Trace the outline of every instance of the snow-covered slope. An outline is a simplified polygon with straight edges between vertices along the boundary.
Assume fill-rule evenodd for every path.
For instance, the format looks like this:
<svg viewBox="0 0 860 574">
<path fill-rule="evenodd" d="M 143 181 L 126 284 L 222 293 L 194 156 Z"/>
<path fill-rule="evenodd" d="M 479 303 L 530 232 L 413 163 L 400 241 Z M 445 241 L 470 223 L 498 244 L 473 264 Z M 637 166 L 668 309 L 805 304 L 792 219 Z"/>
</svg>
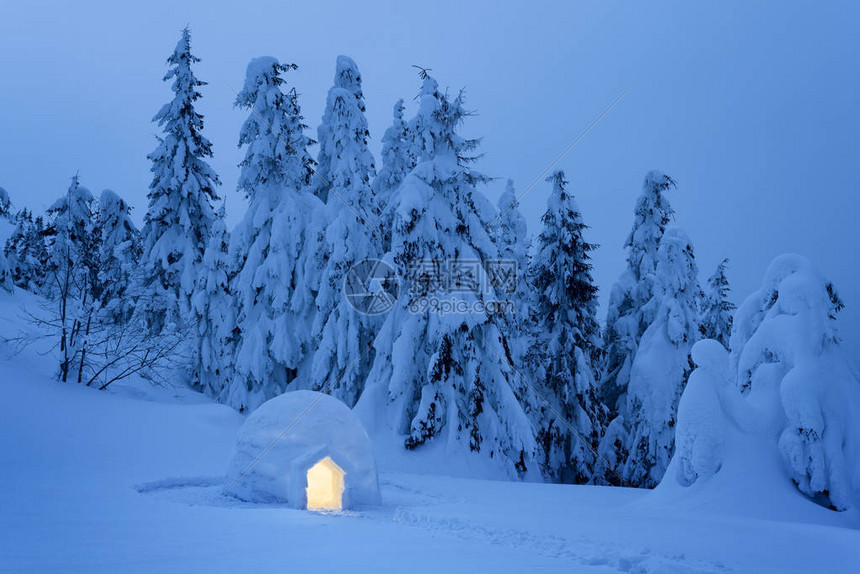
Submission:
<svg viewBox="0 0 860 574">
<path fill-rule="evenodd" d="M 777 519 L 749 516 L 742 504 L 726 508 L 690 494 L 683 504 L 665 494 L 611 487 L 584 487 L 453 478 L 430 474 L 382 473 L 382 506 L 355 512 L 320 514 L 274 505 L 251 505 L 223 495 L 224 473 L 235 436 L 244 419 L 229 407 L 213 404 L 190 391 L 128 383 L 106 393 L 52 381 L 53 362 L 29 350 L 9 359 L 9 347 L 0 343 L 0 388 L 3 398 L 0 420 L 0 572 L 209 572 L 525 572 L 833 572 L 853 572 L 860 563 L 860 533 L 850 514 L 826 511 L 801 497 Z M 17 309 L 26 297 L 19 292 L 15 297 L 0 294 L 0 333 L 7 337 L 17 329 Z"/>
</svg>

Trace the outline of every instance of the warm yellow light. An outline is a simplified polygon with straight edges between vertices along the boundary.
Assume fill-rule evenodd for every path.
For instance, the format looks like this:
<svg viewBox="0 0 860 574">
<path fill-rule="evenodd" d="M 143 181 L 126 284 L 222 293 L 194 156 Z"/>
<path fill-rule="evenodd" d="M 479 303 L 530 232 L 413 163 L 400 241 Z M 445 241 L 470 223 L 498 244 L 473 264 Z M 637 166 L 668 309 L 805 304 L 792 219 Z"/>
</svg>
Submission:
<svg viewBox="0 0 860 574">
<path fill-rule="evenodd" d="M 340 510 L 342 506 L 342 496 L 344 488 L 344 477 L 345 473 L 330 457 L 326 457 L 309 469 L 307 473 L 307 508 L 311 510 Z"/>
</svg>

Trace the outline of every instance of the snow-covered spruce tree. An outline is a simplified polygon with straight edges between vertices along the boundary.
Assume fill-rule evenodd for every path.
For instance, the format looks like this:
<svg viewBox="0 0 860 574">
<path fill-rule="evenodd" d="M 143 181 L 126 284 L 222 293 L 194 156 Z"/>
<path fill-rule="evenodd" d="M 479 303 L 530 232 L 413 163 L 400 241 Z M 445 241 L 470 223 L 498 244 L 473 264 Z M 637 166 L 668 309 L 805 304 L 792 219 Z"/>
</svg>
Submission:
<svg viewBox="0 0 860 574">
<path fill-rule="evenodd" d="M 349 57 L 341 55 L 337 57 L 333 86 L 329 91 L 322 119 L 317 131 L 318 140 L 320 147 L 317 159 L 316 175 L 320 176 L 313 179 L 314 193 L 325 203 L 329 203 L 329 194 L 333 175 L 330 171 L 338 153 L 339 142 L 334 132 L 344 130 L 342 113 L 344 105 L 340 100 L 345 100 L 354 105 L 360 115 L 351 127 L 357 131 L 350 139 L 366 141 L 369 136 L 369 132 L 364 114 L 366 110 L 362 87 L 361 76 L 356 63 Z M 363 166 L 356 166 L 362 171 L 365 163 L 371 167 L 371 173 L 365 174 L 372 179 L 376 175 L 372 156 L 368 149 L 360 161 Z M 361 201 L 368 201 L 370 197 L 364 197 Z M 374 215 L 369 213 L 365 216 L 362 212 L 363 217 Z"/>
<path fill-rule="evenodd" d="M 14 285 L 29 291 L 39 290 L 31 287 L 30 282 L 29 263 L 32 259 L 26 239 L 29 231 L 33 228 L 33 220 L 32 213 L 25 208 L 21 208 L 11 219 L 15 227 L 4 243 L 3 253 L 8 262 L 12 279 Z"/>
<path fill-rule="evenodd" d="M 368 130 L 361 90 L 360 76 L 355 62 L 343 55 L 337 58 L 337 69 L 334 86 L 329 90 L 323 122 L 319 129 L 320 145 L 317 174 L 325 180 L 328 197 L 325 240 L 327 255 L 316 300 L 317 312 L 312 330 L 315 350 L 310 371 L 300 383 L 316 390 L 324 389 L 350 406 L 354 405 L 362 391 L 373 357 L 368 351 L 379 321 L 374 317 L 358 313 L 343 295 L 344 280 L 349 269 L 364 259 L 381 257 L 381 245 L 376 228 L 376 213 L 371 182 L 375 174 L 373 159 L 368 147 Z M 318 252 L 311 257 L 322 257 Z"/>
<path fill-rule="evenodd" d="M 527 276 L 528 264 L 529 239 L 526 221 L 519 208 L 519 203 L 516 197 L 513 181 L 507 180 L 504 192 L 500 196 L 497 203 L 499 216 L 491 228 L 491 235 L 498 248 L 500 260 L 516 263 L 516 271 L 515 284 L 509 286 L 511 293 L 509 293 L 510 298 L 515 304 L 515 313 L 518 318 L 524 320 L 528 318 L 528 305 L 529 301 Z"/>
<path fill-rule="evenodd" d="M 66 194 L 54 203 L 48 210 L 53 231 L 48 246 L 49 259 L 46 283 L 43 292 L 56 308 L 56 318 L 54 322 L 59 332 L 59 351 L 61 355 L 59 378 L 64 382 L 74 377 L 80 384 L 86 364 L 88 348 L 87 343 L 99 294 L 98 290 L 97 267 L 99 248 L 99 233 L 93 222 L 93 197 L 89 190 L 80 185 L 79 178 L 75 174 Z"/>
<path fill-rule="evenodd" d="M 690 357 L 691 348 L 700 336 L 697 310 L 698 272 L 691 242 L 681 230 L 671 228 L 663 236 L 657 256 L 656 278 L 652 300 L 649 304 L 655 308 L 653 319 L 643 334 L 632 365 L 626 401 L 625 417 L 612 422 L 616 425 L 623 420 L 628 457 L 619 472 L 631 486 L 650 488 L 657 485 L 662 478 L 673 454 L 676 418 L 679 401 L 693 366 Z"/>
<path fill-rule="evenodd" d="M 210 230 L 214 216 L 212 202 L 217 199 L 215 188 L 221 182 L 205 159 L 212 157 L 212 145 L 203 135 L 203 116 L 196 111 L 195 102 L 202 96 L 196 89 L 206 84 L 194 76 L 191 66 L 200 60 L 190 52 L 190 30 L 186 28 L 167 62 L 171 67 L 163 79 L 172 82 L 173 99 L 162 107 L 153 119 L 165 132 L 156 150 L 148 156 L 152 163 L 153 178 L 148 195 L 149 203 L 142 232 L 143 252 L 138 283 L 139 308 L 143 313 L 152 332 L 159 333 L 168 325 L 177 326 L 190 319 L 190 298 L 197 278 L 201 272 L 203 255 L 209 240 Z"/>
<path fill-rule="evenodd" d="M 745 299 L 736 312 L 731 338 L 731 351 L 711 340 L 700 341 L 692 351 L 697 366 L 679 406 L 676 455 L 664 482 L 704 488 L 714 474 L 724 473 L 749 495 L 765 497 L 771 506 L 782 482 L 792 481 L 801 492 L 822 505 L 841 510 L 860 506 L 860 381 L 839 340 L 836 318 L 843 305 L 835 289 L 806 258 L 789 254 L 776 257 L 766 272 L 760 289 Z M 737 489 L 726 489 L 724 481 L 718 490 L 733 497 Z"/>
<path fill-rule="evenodd" d="M 395 196 L 397 190 L 406 176 L 416 166 L 416 158 L 414 152 L 413 136 L 407 123 L 404 119 L 404 111 L 403 100 L 401 99 L 395 103 L 393 113 L 393 123 L 385 132 L 382 139 L 382 148 L 381 157 L 382 165 L 372 185 L 379 213 L 380 225 L 380 234 L 384 241 L 383 250 L 388 251 L 391 246 L 391 237 L 394 218 L 398 202 Z"/>
<path fill-rule="evenodd" d="M 196 340 L 192 352 L 192 387 L 222 402 L 227 401 L 232 375 L 232 362 L 235 345 L 235 318 L 234 299 L 230 287 L 231 272 L 229 254 L 229 234 L 226 228 L 225 209 L 223 203 L 213 222 L 209 243 L 204 256 L 203 272 L 198 278 L 192 299 L 194 314 L 198 319 L 195 332 Z"/>
<path fill-rule="evenodd" d="M 532 316 L 529 327 L 531 332 L 530 369 L 536 373 L 537 385 L 546 399 L 551 402 L 552 410 L 541 404 L 536 425 L 543 469 L 546 476 L 567 482 L 587 483 L 594 481 L 595 453 L 607 415 L 599 397 L 596 375 L 602 352 L 599 325 L 596 318 L 597 304 L 597 288 L 591 275 L 591 253 L 596 246 L 585 241 L 583 234 L 586 228 L 574 198 L 567 190 L 567 181 L 562 171 L 556 171 L 547 180 L 553 187 L 547 210 L 542 218 L 543 227 L 536 241 L 536 250 L 531 262 L 529 277 L 533 285 L 534 300 L 531 306 Z M 565 420 L 558 420 L 554 410 Z"/>
<path fill-rule="evenodd" d="M 375 360 L 365 390 L 356 408 L 373 433 L 391 432 L 405 439 L 406 449 L 419 449 L 430 443 L 438 444 L 450 455 L 472 453 L 512 476 L 537 475 L 537 466 L 532 464 L 535 447 L 533 429 L 516 396 L 506 344 L 492 314 L 483 308 L 494 298 L 491 287 L 484 290 L 474 287 L 488 285 L 482 263 L 499 257 L 494 243 L 484 232 L 482 218 L 476 209 L 477 185 L 487 179 L 469 168 L 477 141 L 462 138 L 455 130 L 465 117 L 462 94 L 453 99 L 440 92 L 436 81 L 425 74 L 420 95 L 419 120 L 422 151 L 419 163 L 401 184 L 393 233 L 391 258 L 404 280 L 400 298 L 380 329 Z M 435 299 L 451 303 L 451 313 L 442 312 L 425 303 Z M 448 277 L 448 290 L 435 288 L 442 277 Z"/>
<path fill-rule="evenodd" d="M 314 162 L 306 149 L 315 142 L 307 137 L 295 89 L 284 94 L 282 73 L 297 66 L 281 64 L 273 57 L 259 57 L 249 63 L 243 89 L 237 96 L 236 105 L 250 111 L 240 133 L 240 145 L 246 148 L 238 184 L 248 199 L 249 208 L 231 239 L 231 265 L 237 270 L 230 287 L 234 295 L 237 315 L 237 336 L 233 376 L 226 402 L 239 409 L 254 408 L 267 399 L 283 392 L 308 354 L 318 281 L 318 238 L 324 229 L 319 217 L 324 207 L 310 189 Z"/>
<path fill-rule="evenodd" d="M 10 292 L 14 291 L 14 282 L 11 267 L 5 253 L 0 253 L 0 289 Z M 0 221 L 5 221 L 12 224 L 14 219 L 11 212 L 12 206 L 11 201 L 8 194 L 4 188 L 0 187 Z"/>
<path fill-rule="evenodd" d="M 105 189 L 101 194 L 96 217 L 96 227 L 101 232 L 99 260 L 97 279 L 99 286 L 99 312 L 104 320 L 115 323 L 123 323 L 130 319 L 134 309 L 134 303 L 131 291 L 131 283 L 141 255 L 140 234 L 130 217 L 131 207 L 113 191 Z"/>
<path fill-rule="evenodd" d="M 492 228 L 492 235 L 498 247 L 500 258 L 517 262 L 520 270 L 526 267 L 529 245 L 526 221 L 519 208 L 519 203 L 516 197 L 513 181 L 509 179 L 506 183 L 505 189 L 499 198 L 497 204 L 499 219 Z"/>
<path fill-rule="evenodd" d="M 532 300 L 531 285 L 527 278 L 529 261 L 528 256 L 529 245 L 526 222 L 519 209 L 512 181 L 508 180 L 505 187 L 489 220 L 482 218 L 482 224 L 488 229 L 499 253 L 499 262 L 491 267 L 497 296 L 505 300 L 509 310 L 496 316 L 497 325 L 505 335 L 506 348 L 514 365 L 523 365 L 531 349 L 530 308 Z M 516 394 L 524 410 L 532 421 L 540 420 L 540 411 L 545 407 L 542 401 L 529 386 L 533 382 L 523 377 L 515 377 L 513 381 Z M 481 204 L 476 201 L 476 208 L 481 212 Z"/>
<path fill-rule="evenodd" d="M 652 321 L 656 310 L 653 305 L 648 305 L 653 296 L 657 253 L 663 234 L 674 213 L 663 193 L 675 184 L 671 177 L 657 171 L 652 171 L 645 175 L 642 194 L 638 198 L 634 214 L 634 223 L 625 245 L 628 252 L 626 270 L 611 290 L 604 337 L 604 346 L 606 353 L 600 384 L 601 394 L 612 415 L 618 415 L 621 409 L 629 380 L 631 368 L 641 336 Z"/>
<path fill-rule="evenodd" d="M 529 320 L 529 306 L 531 301 L 530 284 L 527 279 L 529 247 L 526 222 L 519 209 L 512 181 L 508 180 L 495 209 L 477 200 L 475 207 L 477 211 L 491 213 L 490 217 L 482 216 L 481 220 L 495 244 L 499 254 L 499 262 L 492 262 L 488 268 L 498 297 L 505 300 L 509 310 L 495 317 L 498 326 L 504 334 L 509 355 L 514 365 L 522 365 L 530 348 L 528 324 Z M 517 376 L 514 381 L 517 394 L 526 413 L 532 418 L 541 401 L 528 387 L 529 380 Z"/>
<path fill-rule="evenodd" d="M 2 187 L 0 187 L 0 216 L 4 219 L 11 219 L 12 215 L 12 205 L 11 200 L 7 191 Z"/>
<path fill-rule="evenodd" d="M 15 229 L 6 242 L 4 248 L 4 253 L 8 259 L 14 284 L 20 288 L 35 293 L 41 293 L 45 283 L 50 258 L 47 249 L 47 238 L 53 231 L 48 229 L 44 223 L 42 216 L 34 217 L 29 210 L 23 207 L 14 217 Z"/>
<path fill-rule="evenodd" d="M 714 273 L 708 280 L 700 304 L 700 329 L 702 337 L 718 340 L 724 347 L 728 348 L 732 325 L 732 318 L 735 306 L 728 298 L 730 290 L 729 282 L 726 273 L 728 259 L 723 259 L 718 265 Z"/>
</svg>

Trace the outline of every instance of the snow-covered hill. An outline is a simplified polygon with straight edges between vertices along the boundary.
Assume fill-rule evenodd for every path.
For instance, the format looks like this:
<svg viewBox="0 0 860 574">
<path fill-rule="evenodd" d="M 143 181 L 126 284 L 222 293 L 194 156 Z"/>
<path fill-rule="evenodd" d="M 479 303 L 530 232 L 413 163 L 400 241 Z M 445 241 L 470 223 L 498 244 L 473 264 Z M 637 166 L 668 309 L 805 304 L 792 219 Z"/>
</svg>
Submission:
<svg viewBox="0 0 860 574">
<path fill-rule="evenodd" d="M 689 491 L 681 501 L 669 492 L 464 479 L 427 473 L 429 464 L 416 465 L 423 473 L 382 472 L 382 506 L 337 514 L 321 514 L 271 505 L 251 505 L 222 494 L 224 474 L 234 436 L 244 419 L 234 411 L 181 388 L 156 388 L 140 383 L 119 384 L 108 393 L 53 381 L 54 362 L 30 349 L 11 357 L 9 345 L 1 345 L 0 383 L 3 399 L 0 421 L 0 572 L 355 572 L 666 572 L 854 572 L 860 564 L 860 532 L 856 514 L 827 511 L 788 488 L 778 496 L 792 497 L 792 504 L 763 504 L 747 512 L 748 502 L 724 506 Z M 20 325 L 18 307 L 35 303 L 22 293 L 0 296 L 0 332 L 8 338 Z M 381 460 L 380 468 L 405 468 L 404 461 Z M 376 456 L 388 459 L 385 448 Z"/>
</svg>

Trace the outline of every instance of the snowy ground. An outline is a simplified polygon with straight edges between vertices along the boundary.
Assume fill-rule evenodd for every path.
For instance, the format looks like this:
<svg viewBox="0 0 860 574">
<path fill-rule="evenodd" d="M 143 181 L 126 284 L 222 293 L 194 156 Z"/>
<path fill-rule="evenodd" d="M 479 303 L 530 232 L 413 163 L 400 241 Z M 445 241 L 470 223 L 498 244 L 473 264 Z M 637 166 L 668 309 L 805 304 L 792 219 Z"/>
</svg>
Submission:
<svg viewBox="0 0 860 574">
<path fill-rule="evenodd" d="M 27 351 L 7 361 L 4 347 L 0 375 L 3 400 L 0 418 L 0 572 L 302 572 L 306 571 L 453 572 L 856 572 L 860 567 L 860 531 L 855 514 L 836 514 L 797 497 L 796 504 L 744 513 L 745 504 L 722 506 L 704 497 L 673 504 L 665 494 L 613 488 L 514 483 L 384 471 L 381 477 L 383 507 L 353 512 L 320 514 L 274 506 L 244 504 L 222 494 L 223 474 L 234 435 L 244 419 L 238 413 L 183 390 L 127 385 L 106 393 L 51 381 L 52 361 Z M 0 300 L 0 334 L 9 335 L 16 322 L 11 299 Z"/>
</svg>

